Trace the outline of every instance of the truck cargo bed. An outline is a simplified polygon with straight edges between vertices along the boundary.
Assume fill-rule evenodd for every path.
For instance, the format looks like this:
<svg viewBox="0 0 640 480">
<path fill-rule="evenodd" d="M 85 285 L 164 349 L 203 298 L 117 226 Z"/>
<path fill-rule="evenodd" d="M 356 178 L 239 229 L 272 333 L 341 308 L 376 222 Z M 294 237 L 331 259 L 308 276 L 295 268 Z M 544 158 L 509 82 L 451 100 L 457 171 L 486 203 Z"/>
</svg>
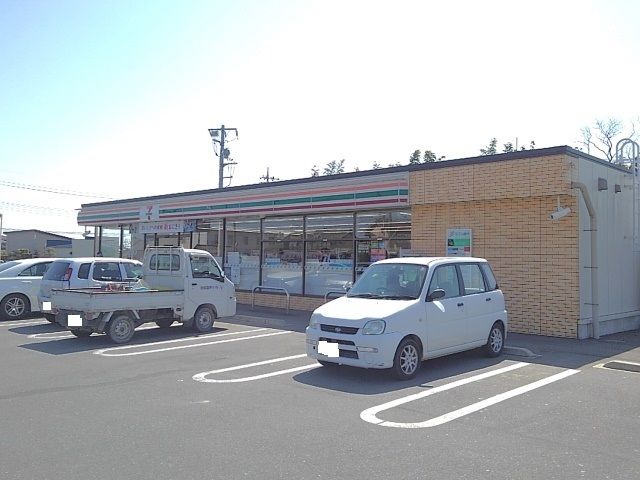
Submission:
<svg viewBox="0 0 640 480">
<path fill-rule="evenodd" d="M 93 289 L 71 289 L 59 290 L 53 289 L 52 294 L 52 303 L 56 309 L 89 312 L 108 312 L 122 310 L 138 310 L 168 308 L 174 308 L 182 305 L 184 298 L 184 290 L 154 290 L 132 291 L 109 291 Z"/>
</svg>

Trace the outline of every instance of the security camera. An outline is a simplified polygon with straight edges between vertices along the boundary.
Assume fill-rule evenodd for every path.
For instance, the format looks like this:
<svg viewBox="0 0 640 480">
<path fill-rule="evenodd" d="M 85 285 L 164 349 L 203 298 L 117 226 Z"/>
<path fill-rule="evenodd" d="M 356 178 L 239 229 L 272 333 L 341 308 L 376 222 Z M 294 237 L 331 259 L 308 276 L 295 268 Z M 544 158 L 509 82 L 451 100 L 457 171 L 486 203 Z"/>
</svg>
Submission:
<svg viewBox="0 0 640 480">
<path fill-rule="evenodd" d="M 552 220 L 558 220 L 566 216 L 571 212 L 570 208 L 566 207 L 564 208 L 559 208 L 555 211 L 550 214 L 549 217 Z"/>
</svg>

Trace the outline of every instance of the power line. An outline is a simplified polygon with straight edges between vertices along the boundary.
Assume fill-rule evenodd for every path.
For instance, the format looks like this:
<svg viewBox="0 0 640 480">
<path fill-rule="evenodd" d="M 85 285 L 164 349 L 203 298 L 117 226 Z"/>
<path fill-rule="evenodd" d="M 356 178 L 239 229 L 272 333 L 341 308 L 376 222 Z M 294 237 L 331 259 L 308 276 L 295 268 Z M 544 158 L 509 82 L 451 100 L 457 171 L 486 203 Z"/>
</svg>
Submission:
<svg viewBox="0 0 640 480">
<path fill-rule="evenodd" d="M 110 197 L 75 191 L 59 189 L 43 186 L 24 184 L 15 182 L 0 180 L 0 186 L 4 186 L 14 188 L 26 190 L 37 191 L 56 194 L 82 197 L 97 198 L 109 200 L 113 200 L 115 198 Z"/>
<path fill-rule="evenodd" d="M 66 216 L 75 215 L 75 209 L 67 209 L 51 207 L 46 207 L 35 205 L 23 204 L 11 202 L 0 201 L 0 207 L 6 210 L 10 210 L 19 211 L 25 213 L 29 213 L 47 215 L 55 215 Z"/>
<path fill-rule="evenodd" d="M 61 234 L 65 234 L 82 235 L 86 232 L 80 230 L 76 231 L 55 231 L 46 229 L 42 229 L 42 231 L 44 231 L 48 233 Z M 19 228 L 3 227 L 3 233 L 15 231 L 33 230 L 34 229 L 28 228 Z M 89 234 L 93 235 L 90 231 Z"/>
</svg>

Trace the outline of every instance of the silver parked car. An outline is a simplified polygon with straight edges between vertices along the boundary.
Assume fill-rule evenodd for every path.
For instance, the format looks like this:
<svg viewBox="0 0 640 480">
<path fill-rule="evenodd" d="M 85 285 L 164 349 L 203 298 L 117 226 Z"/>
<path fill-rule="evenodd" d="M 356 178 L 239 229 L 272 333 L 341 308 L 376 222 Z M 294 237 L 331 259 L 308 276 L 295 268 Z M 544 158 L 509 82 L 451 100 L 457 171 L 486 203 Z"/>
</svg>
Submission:
<svg viewBox="0 0 640 480">
<path fill-rule="evenodd" d="M 40 284 L 39 298 L 40 304 L 51 301 L 51 289 L 57 289 L 100 287 L 113 282 L 129 282 L 136 281 L 142 276 L 142 263 L 136 260 L 120 258 L 93 257 L 85 258 L 72 258 L 56 260 L 47 271 Z M 45 318 L 51 322 L 55 322 L 55 314 L 45 313 Z"/>
<path fill-rule="evenodd" d="M 0 265 L 0 317 L 9 320 L 17 320 L 23 318 L 32 312 L 40 311 L 38 299 L 41 279 L 47 269 L 56 259 L 52 258 L 32 258 L 5 262 Z"/>
</svg>

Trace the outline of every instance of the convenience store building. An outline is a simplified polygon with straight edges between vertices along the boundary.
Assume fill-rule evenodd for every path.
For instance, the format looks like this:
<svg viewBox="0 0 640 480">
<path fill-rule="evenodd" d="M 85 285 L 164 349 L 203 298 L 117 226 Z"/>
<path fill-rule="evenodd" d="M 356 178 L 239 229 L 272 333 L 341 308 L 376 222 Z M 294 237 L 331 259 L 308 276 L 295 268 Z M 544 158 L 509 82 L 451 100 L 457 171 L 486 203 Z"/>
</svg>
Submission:
<svg viewBox="0 0 640 480">
<path fill-rule="evenodd" d="M 634 179 L 630 170 L 565 146 L 269 183 L 85 204 L 77 216 L 79 225 L 96 227 L 95 251 L 107 256 L 141 257 L 146 245 L 178 245 L 210 251 L 224 265 L 225 273 L 235 283 L 239 302 L 258 305 L 283 306 L 283 297 L 275 290 L 252 291 L 259 286 L 286 290 L 291 296 L 291 308 L 312 310 L 326 301 L 326 297 L 341 291 L 371 263 L 379 259 L 406 256 L 472 255 L 489 259 L 506 297 L 510 331 L 553 336 L 586 338 L 640 327 L 640 255 L 634 246 Z"/>
</svg>

